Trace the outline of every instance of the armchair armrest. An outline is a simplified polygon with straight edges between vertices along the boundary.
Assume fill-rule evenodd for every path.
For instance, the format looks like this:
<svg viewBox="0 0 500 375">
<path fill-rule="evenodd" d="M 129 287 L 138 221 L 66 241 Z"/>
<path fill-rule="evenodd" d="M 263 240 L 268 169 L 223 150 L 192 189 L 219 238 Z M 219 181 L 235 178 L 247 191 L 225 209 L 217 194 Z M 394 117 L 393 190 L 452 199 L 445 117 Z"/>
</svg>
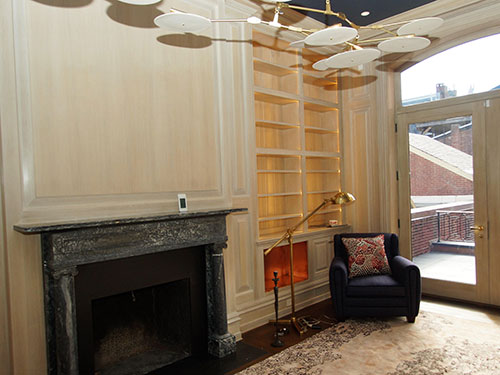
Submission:
<svg viewBox="0 0 500 375">
<path fill-rule="evenodd" d="M 339 321 L 343 321 L 345 319 L 344 308 L 345 291 L 348 281 L 348 274 L 347 267 L 343 259 L 336 257 L 332 261 L 329 272 L 330 286 L 330 290 L 335 312 L 336 317 Z"/>
<path fill-rule="evenodd" d="M 416 264 L 402 256 L 398 255 L 393 257 L 390 263 L 391 270 L 394 278 L 398 281 L 406 286 L 410 280 L 410 273 L 415 271 L 415 275 L 420 279 L 420 273 L 419 269 Z"/>
<path fill-rule="evenodd" d="M 405 288 L 408 301 L 409 310 L 408 321 L 413 323 L 415 316 L 418 315 L 421 296 L 421 280 L 420 271 L 417 265 L 411 261 L 399 255 L 393 258 L 390 265 L 393 276 L 396 280 L 403 284 Z"/>
<path fill-rule="evenodd" d="M 334 277 L 336 282 L 340 282 L 344 285 L 348 284 L 347 283 L 348 277 L 348 272 L 347 267 L 343 259 L 336 257 L 332 261 L 330 269 L 330 274 Z"/>
</svg>

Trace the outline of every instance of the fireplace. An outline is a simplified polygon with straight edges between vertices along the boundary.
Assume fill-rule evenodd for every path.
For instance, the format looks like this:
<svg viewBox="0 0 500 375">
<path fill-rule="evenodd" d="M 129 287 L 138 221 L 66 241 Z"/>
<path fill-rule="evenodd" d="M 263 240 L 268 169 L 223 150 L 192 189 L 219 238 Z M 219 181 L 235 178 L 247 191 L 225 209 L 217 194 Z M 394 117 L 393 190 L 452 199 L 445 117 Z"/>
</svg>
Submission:
<svg viewBox="0 0 500 375">
<path fill-rule="evenodd" d="M 16 226 L 15 229 L 25 234 L 40 233 L 42 243 L 45 289 L 47 352 L 50 375 L 91 374 L 143 374 L 190 355 L 211 355 L 223 357 L 235 351 L 235 337 L 228 332 L 224 280 L 223 253 L 227 240 L 225 222 L 226 215 L 240 209 L 177 214 L 152 217 L 132 218 L 80 223 L 63 223 L 48 225 Z M 136 371 L 130 368 L 130 363 L 140 366 Z"/>
</svg>

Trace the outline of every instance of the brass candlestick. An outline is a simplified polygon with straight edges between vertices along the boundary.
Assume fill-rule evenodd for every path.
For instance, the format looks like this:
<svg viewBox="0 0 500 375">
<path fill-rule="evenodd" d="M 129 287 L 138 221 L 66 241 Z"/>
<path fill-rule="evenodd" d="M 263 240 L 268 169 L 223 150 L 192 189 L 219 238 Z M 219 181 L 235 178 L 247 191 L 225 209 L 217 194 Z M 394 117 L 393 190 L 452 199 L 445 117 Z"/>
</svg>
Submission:
<svg viewBox="0 0 500 375">
<path fill-rule="evenodd" d="M 274 273 L 274 278 L 272 279 L 274 283 L 275 307 L 275 329 L 274 340 L 272 344 L 270 344 L 274 347 L 280 347 L 284 346 L 284 343 L 279 339 L 278 318 L 278 288 L 277 284 L 279 280 L 278 276 L 277 278 L 278 272 L 274 270 L 273 275 Z"/>
</svg>

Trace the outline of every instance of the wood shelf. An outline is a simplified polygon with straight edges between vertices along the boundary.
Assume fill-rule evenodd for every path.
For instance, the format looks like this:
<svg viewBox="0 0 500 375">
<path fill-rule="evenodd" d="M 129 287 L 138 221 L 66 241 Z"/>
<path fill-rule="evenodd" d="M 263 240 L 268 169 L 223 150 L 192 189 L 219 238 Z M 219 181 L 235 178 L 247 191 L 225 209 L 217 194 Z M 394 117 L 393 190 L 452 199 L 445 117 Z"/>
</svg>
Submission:
<svg viewBox="0 0 500 375">
<path fill-rule="evenodd" d="M 308 101 L 304 102 L 304 109 L 319 112 L 323 112 L 336 111 L 338 110 L 338 106 L 334 103 L 321 100 L 308 99 Z"/>
<path fill-rule="evenodd" d="M 336 190 L 326 190 L 312 191 L 308 191 L 307 194 L 334 194 L 339 192 L 338 189 Z"/>
<path fill-rule="evenodd" d="M 287 129 L 298 128 L 301 126 L 299 125 L 291 124 L 282 122 L 274 121 L 267 121 L 259 120 L 257 121 L 256 122 L 256 126 L 261 127 L 279 129 Z"/>
<path fill-rule="evenodd" d="M 304 73 L 303 76 L 303 82 L 307 84 L 313 85 L 319 87 L 334 86 L 338 86 L 337 78 L 333 79 L 326 78 L 323 76 L 316 75 L 309 73 Z"/>
<path fill-rule="evenodd" d="M 307 174 L 318 173 L 327 173 L 336 174 L 340 174 L 341 171 L 339 170 L 310 170 L 306 171 Z"/>
<path fill-rule="evenodd" d="M 304 128 L 305 132 L 315 133 L 322 134 L 337 134 L 339 133 L 338 130 L 327 129 L 318 127 L 305 126 Z"/>
<path fill-rule="evenodd" d="M 304 154 L 305 155 L 309 157 L 320 157 L 329 158 L 340 157 L 340 153 L 338 152 L 328 152 L 310 151 L 305 151 Z"/>
<path fill-rule="evenodd" d="M 292 68 L 285 66 L 277 64 L 255 57 L 253 58 L 254 66 L 254 70 L 259 72 L 266 73 L 280 77 L 292 74 L 298 74 L 298 68 Z"/>
<path fill-rule="evenodd" d="M 301 170 L 257 170 L 257 173 L 274 173 L 281 174 L 279 173 L 286 174 L 300 174 L 301 172 Z"/>
<path fill-rule="evenodd" d="M 293 103 L 298 103 L 299 99 L 298 95 L 292 93 L 288 93 L 259 86 L 254 88 L 255 96 L 255 100 L 269 103 L 281 105 L 285 105 Z"/>
<path fill-rule="evenodd" d="M 263 148 L 257 148 L 256 151 L 257 151 L 257 155 L 262 156 L 297 156 L 298 154 L 294 152 L 292 152 L 292 150 L 283 149 Z"/>
<path fill-rule="evenodd" d="M 257 196 L 258 198 L 273 197 L 292 196 L 299 196 L 303 194 L 300 192 L 291 192 L 289 193 L 281 193 L 263 194 L 258 194 Z"/>
<path fill-rule="evenodd" d="M 259 217 L 258 221 L 261 222 L 269 221 L 280 220 L 296 218 L 302 217 L 302 214 L 300 213 L 296 213 L 298 214 L 292 214 L 275 216 L 263 217 Z"/>
</svg>

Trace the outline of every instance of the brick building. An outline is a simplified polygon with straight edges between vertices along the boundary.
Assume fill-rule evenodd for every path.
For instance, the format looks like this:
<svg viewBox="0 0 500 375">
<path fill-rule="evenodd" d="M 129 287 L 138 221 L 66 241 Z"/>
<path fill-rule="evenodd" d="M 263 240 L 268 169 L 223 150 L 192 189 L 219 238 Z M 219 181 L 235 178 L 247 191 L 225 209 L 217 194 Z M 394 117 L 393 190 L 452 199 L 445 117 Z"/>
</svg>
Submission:
<svg viewBox="0 0 500 375">
<path fill-rule="evenodd" d="M 411 181 L 411 196 L 446 196 L 469 195 L 473 195 L 473 175 L 472 156 L 464 152 L 427 136 L 416 134 L 409 134 L 410 138 L 410 159 Z"/>
</svg>

